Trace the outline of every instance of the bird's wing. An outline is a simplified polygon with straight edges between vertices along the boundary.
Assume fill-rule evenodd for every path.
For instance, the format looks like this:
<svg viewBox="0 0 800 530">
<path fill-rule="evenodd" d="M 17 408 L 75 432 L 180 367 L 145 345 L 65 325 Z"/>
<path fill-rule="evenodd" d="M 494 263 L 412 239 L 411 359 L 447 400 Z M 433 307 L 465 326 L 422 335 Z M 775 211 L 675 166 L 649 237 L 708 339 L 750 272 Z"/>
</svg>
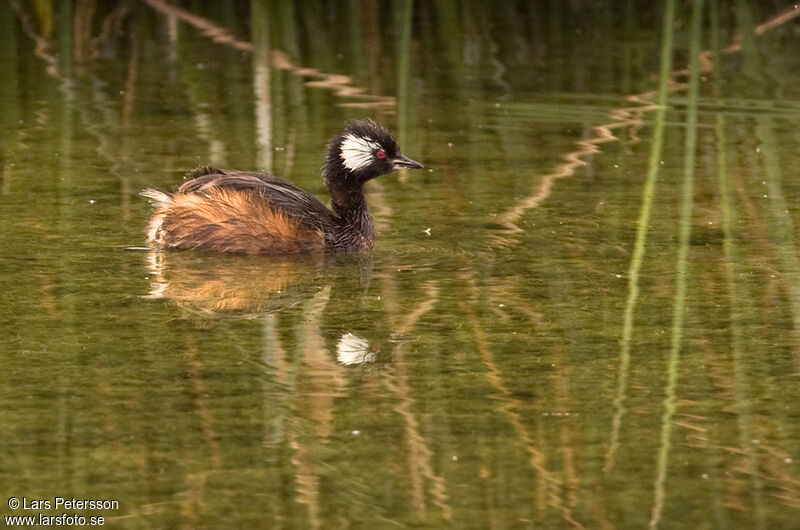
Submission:
<svg viewBox="0 0 800 530">
<path fill-rule="evenodd" d="M 208 167 L 203 167 L 195 170 L 188 175 L 193 178 L 180 186 L 176 192 L 186 194 L 197 193 L 201 194 L 210 187 L 235 191 L 248 191 L 259 194 L 262 198 L 268 202 L 270 207 L 280 211 L 286 215 L 297 219 L 301 222 L 316 226 L 333 221 L 335 214 L 311 194 L 271 175 L 262 173 L 224 170 Z"/>
</svg>

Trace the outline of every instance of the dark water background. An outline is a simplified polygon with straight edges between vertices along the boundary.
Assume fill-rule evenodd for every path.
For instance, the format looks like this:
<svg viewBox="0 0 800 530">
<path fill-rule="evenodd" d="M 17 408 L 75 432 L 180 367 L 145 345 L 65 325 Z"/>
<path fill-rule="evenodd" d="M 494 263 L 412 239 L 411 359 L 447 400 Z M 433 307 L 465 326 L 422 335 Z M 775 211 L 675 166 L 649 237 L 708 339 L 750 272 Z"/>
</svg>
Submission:
<svg viewBox="0 0 800 530">
<path fill-rule="evenodd" d="M 104 516 L 108 527 L 421 528 L 796 528 L 800 519 L 800 240 L 800 21 L 791 2 L 664 2 L 393 2 L 2 0 L 0 14 L 0 514 L 31 515 L 39 510 L 8 508 L 6 499 L 117 499 L 116 510 L 44 510 Z M 319 172 L 324 144 L 349 118 L 371 117 L 395 130 L 406 154 L 425 163 L 426 170 L 384 176 L 370 185 L 367 196 L 380 233 L 373 253 L 354 256 L 276 258 L 152 252 L 142 249 L 150 205 L 137 193 L 149 186 L 171 189 L 196 165 L 269 170 L 324 198 Z"/>
</svg>

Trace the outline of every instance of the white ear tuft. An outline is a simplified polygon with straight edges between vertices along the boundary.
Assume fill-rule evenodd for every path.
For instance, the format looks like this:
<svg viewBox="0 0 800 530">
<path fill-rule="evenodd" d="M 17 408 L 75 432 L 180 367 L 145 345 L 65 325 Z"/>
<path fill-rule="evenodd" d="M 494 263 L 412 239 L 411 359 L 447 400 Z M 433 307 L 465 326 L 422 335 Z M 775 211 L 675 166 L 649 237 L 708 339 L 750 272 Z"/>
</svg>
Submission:
<svg viewBox="0 0 800 530">
<path fill-rule="evenodd" d="M 344 166 L 352 171 L 355 171 L 371 163 L 373 159 L 373 153 L 380 148 L 380 144 L 369 138 L 362 137 L 351 134 L 346 134 L 343 139 L 340 146 L 340 153 Z"/>
</svg>

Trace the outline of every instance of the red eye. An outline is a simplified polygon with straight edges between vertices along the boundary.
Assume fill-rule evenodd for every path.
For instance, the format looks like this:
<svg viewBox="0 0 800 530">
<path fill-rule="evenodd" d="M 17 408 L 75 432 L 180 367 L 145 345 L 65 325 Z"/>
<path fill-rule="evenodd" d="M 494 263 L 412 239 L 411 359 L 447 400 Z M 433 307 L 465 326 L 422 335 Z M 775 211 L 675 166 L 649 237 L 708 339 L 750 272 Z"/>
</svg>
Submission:
<svg viewBox="0 0 800 530">
<path fill-rule="evenodd" d="M 376 156 L 381 159 L 385 158 L 386 156 L 385 151 L 381 149 L 376 152 Z"/>
</svg>

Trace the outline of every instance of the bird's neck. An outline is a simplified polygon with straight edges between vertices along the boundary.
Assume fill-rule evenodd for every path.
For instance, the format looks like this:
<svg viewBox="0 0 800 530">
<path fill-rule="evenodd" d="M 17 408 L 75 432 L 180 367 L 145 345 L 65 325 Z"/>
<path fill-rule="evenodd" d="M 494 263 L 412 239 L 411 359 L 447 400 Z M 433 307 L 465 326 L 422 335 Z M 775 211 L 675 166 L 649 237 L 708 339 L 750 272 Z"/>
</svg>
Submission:
<svg viewBox="0 0 800 530">
<path fill-rule="evenodd" d="M 331 194 L 332 206 L 334 212 L 341 220 L 347 224 L 358 223 L 365 219 L 370 219 L 364 194 L 362 187 L 356 189 L 338 190 L 330 190 Z"/>
<path fill-rule="evenodd" d="M 344 246 L 371 247 L 374 239 L 374 227 L 372 218 L 369 214 L 365 197 L 363 191 L 363 185 L 353 186 L 338 186 L 329 184 L 328 188 L 331 198 L 333 211 L 337 216 L 339 225 L 343 229 L 346 242 Z"/>
</svg>

